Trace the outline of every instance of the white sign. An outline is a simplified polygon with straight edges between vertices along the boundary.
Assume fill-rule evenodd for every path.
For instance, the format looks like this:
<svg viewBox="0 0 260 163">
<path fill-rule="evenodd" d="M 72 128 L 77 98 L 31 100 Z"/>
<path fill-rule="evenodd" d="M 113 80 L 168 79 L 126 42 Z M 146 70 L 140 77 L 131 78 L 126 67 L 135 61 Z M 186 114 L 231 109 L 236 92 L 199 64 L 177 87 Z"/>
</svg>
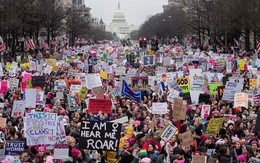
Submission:
<svg viewBox="0 0 260 163">
<path fill-rule="evenodd" d="M 102 86 L 102 82 L 99 74 L 87 74 L 87 88 L 90 89 L 97 87 L 98 87 Z"/>
<path fill-rule="evenodd" d="M 166 114 L 168 111 L 167 107 L 167 103 L 153 103 L 152 106 L 152 114 L 160 114 L 158 115 Z"/>
<path fill-rule="evenodd" d="M 248 95 L 245 93 L 235 93 L 234 102 L 234 108 L 239 107 L 243 107 L 248 108 Z"/>
<path fill-rule="evenodd" d="M 75 93 L 79 92 L 82 87 L 82 85 L 71 85 L 70 90 L 71 93 Z"/>
<path fill-rule="evenodd" d="M 24 114 L 25 109 L 25 105 L 24 101 L 20 100 L 15 100 L 13 103 L 12 113 L 11 116 L 14 117 L 23 116 Z"/>
<path fill-rule="evenodd" d="M 36 108 L 36 89 L 26 89 L 25 92 L 25 107 L 27 108 L 31 107 L 29 108 Z"/>
<path fill-rule="evenodd" d="M 165 141 L 169 141 L 175 134 L 177 130 L 177 128 L 172 125 L 168 125 L 164 130 L 161 135 L 160 137 Z"/>
<path fill-rule="evenodd" d="M 168 94 L 167 99 L 168 101 L 173 103 L 174 101 L 175 96 L 177 99 L 179 96 L 179 92 L 176 90 L 172 90 L 174 91 L 170 91 L 169 96 Z"/>
</svg>

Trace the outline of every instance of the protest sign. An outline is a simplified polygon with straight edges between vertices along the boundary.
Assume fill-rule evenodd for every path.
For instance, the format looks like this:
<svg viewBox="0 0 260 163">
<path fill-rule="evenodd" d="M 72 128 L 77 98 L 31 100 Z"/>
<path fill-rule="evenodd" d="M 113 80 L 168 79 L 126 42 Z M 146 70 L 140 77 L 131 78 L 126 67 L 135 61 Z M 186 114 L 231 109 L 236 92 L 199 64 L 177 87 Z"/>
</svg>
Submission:
<svg viewBox="0 0 260 163">
<path fill-rule="evenodd" d="M 78 93 L 74 94 L 68 94 L 67 98 L 68 96 L 68 101 L 69 107 L 71 111 L 80 109 L 81 108 L 81 104 L 78 96 Z"/>
<path fill-rule="evenodd" d="M 24 115 L 25 107 L 25 102 L 22 100 L 14 100 L 13 105 L 11 117 L 17 117 L 22 116 Z"/>
<path fill-rule="evenodd" d="M 218 93 L 218 87 L 223 85 L 220 83 L 211 83 L 209 84 L 210 90 L 210 94 L 214 94 L 214 95 Z"/>
<path fill-rule="evenodd" d="M 31 113 L 27 114 L 25 118 L 24 118 L 25 134 L 27 142 L 27 145 L 31 145 L 50 144 L 54 144 L 56 143 L 57 127 L 57 113 L 41 112 L 37 112 L 35 113 Z"/>
<path fill-rule="evenodd" d="M 191 96 L 190 92 L 186 92 L 188 93 L 183 93 L 179 96 L 184 98 L 182 99 L 188 102 L 186 103 L 189 105 L 193 104 L 192 103 Z"/>
<path fill-rule="evenodd" d="M 37 87 L 41 87 L 45 86 L 45 76 L 32 76 L 32 80 L 31 83 L 32 85 Z"/>
<path fill-rule="evenodd" d="M 260 132 L 260 113 L 258 113 L 257 116 L 256 124 L 255 129 L 255 131 Z"/>
<path fill-rule="evenodd" d="M 224 118 L 211 118 L 207 127 L 205 134 L 209 136 L 214 136 L 212 135 L 218 134 L 224 120 Z"/>
<path fill-rule="evenodd" d="M 179 138 L 181 142 L 182 143 L 180 143 L 182 147 L 186 147 L 194 144 L 194 139 L 193 139 L 191 131 L 186 131 L 186 132 L 179 134 Z"/>
<path fill-rule="evenodd" d="M 44 91 L 38 91 L 37 89 L 36 96 L 36 105 L 44 105 Z"/>
<path fill-rule="evenodd" d="M 116 119 L 112 121 L 109 122 L 116 123 L 125 123 L 129 121 L 127 116 L 124 116 L 124 117 L 117 119 Z"/>
<path fill-rule="evenodd" d="M 120 76 L 125 75 L 126 75 L 126 71 L 125 67 L 121 66 L 119 67 L 117 67 L 115 73 L 116 71 L 116 75 L 122 75 Z"/>
<path fill-rule="evenodd" d="M 201 117 L 206 119 L 206 118 L 210 116 L 210 105 L 202 105 L 201 112 Z"/>
<path fill-rule="evenodd" d="M 11 77 L 15 77 L 16 76 L 16 72 L 17 66 L 11 66 L 8 71 L 8 75 Z"/>
<path fill-rule="evenodd" d="M 31 107 L 29 108 L 36 108 L 36 98 L 37 94 L 36 93 L 36 89 L 26 89 L 25 92 L 25 107 L 27 108 Z"/>
<path fill-rule="evenodd" d="M 258 87 L 258 80 L 256 79 L 249 79 L 249 89 L 259 88 Z"/>
<path fill-rule="evenodd" d="M 82 87 L 82 85 L 74 85 L 74 84 L 70 86 L 70 93 L 73 93 L 71 94 L 79 92 Z"/>
<path fill-rule="evenodd" d="M 182 100 L 178 98 L 174 98 L 174 103 L 173 116 L 172 114 L 173 118 L 180 120 L 185 120 L 186 118 L 186 107 L 187 106 L 183 105 L 183 100 Z"/>
<path fill-rule="evenodd" d="M 93 113 L 95 114 L 100 112 L 101 111 L 103 113 L 111 114 L 111 100 L 97 99 L 89 99 L 88 111 L 89 113 Z"/>
<path fill-rule="evenodd" d="M 161 74 L 166 72 L 167 71 L 166 67 L 157 67 L 156 71 L 157 69 L 156 74 Z"/>
<path fill-rule="evenodd" d="M 64 90 L 67 86 L 65 81 L 63 80 L 56 80 L 54 83 L 54 90 Z"/>
<path fill-rule="evenodd" d="M 102 86 L 102 82 L 99 74 L 87 74 L 87 88 L 89 89 L 93 89 L 91 88 Z"/>
<path fill-rule="evenodd" d="M 157 114 L 162 115 L 167 113 L 168 111 L 167 107 L 167 103 L 163 103 L 155 102 L 152 104 L 152 114 Z"/>
<path fill-rule="evenodd" d="M 192 163 L 207 163 L 207 161 L 206 156 L 201 155 L 197 154 L 198 155 L 192 155 Z"/>
<path fill-rule="evenodd" d="M 8 119 L 4 118 L 0 118 L 0 128 L 5 128 L 6 126 L 6 120 Z"/>
<path fill-rule="evenodd" d="M 177 130 L 177 128 L 175 126 L 171 125 L 167 125 L 164 129 L 162 133 L 160 135 L 161 139 L 162 139 L 167 142 L 168 141 L 174 136 Z"/>
<path fill-rule="evenodd" d="M 176 80 L 183 92 L 184 93 L 186 93 L 190 91 L 190 85 L 189 78 L 188 77 L 185 77 L 181 78 L 177 78 Z"/>
<path fill-rule="evenodd" d="M 84 100 L 85 99 L 87 94 L 88 94 L 88 89 L 86 87 L 82 87 L 78 93 L 79 95 L 80 100 Z"/>
<path fill-rule="evenodd" d="M 198 90 L 198 89 L 201 90 L 204 84 L 204 77 L 202 76 L 193 76 L 193 79 L 192 88 Z"/>
<path fill-rule="evenodd" d="M 235 93 L 234 102 L 234 108 L 239 107 L 243 107 L 248 108 L 248 95 L 245 93 Z"/>
<path fill-rule="evenodd" d="M 54 143 L 58 145 L 63 144 L 67 144 L 66 134 L 64 125 L 63 118 L 62 116 L 58 116 L 57 119 L 58 119 L 57 122 L 57 128 L 56 126 L 57 131 L 56 138 L 56 143 Z"/>
<path fill-rule="evenodd" d="M 218 98 L 221 99 L 224 93 L 225 87 L 226 86 L 219 86 L 217 87 L 218 93 Z"/>
<path fill-rule="evenodd" d="M 176 98 L 179 97 L 179 93 L 180 94 L 177 90 L 174 90 L 170 91 L 170 92 L 167 97 L 167 101 L 168 101 L 173 103 L 174 101 L 175 96 Z"/>
<path fill-rule="evenodd" d="M 99 71 L 101 72 L 99 73 L 101 78 L 104 79 L 106 79 L 107 81 L 108 77 L 108 73 L 103 71 Z"/>
<path fill-rule="evenodd" d="M 0 93 L 7 93 L 8 91 L 8 81 L 1 81 L 0 87 L 1 85 Z"/>
<path fill-rule="evenodd" d="M 149 66 L 154 64 L 154 56 L 152 55 L 148 56 L 144 56 L 143 59 L 143 65 L 145 66 Z"/>
<path fill-rule="evenodd" d="M 69 148 L 54 148 L 54 153 L 53 158 L 56 159 L 63 159 L 68 157 L 69 152 Z"/>
<path fill-rule="evenodd" d="M 98 87 L 92 88 L 93 93 L 96 95 L 101 93 L 105 93 L 104 88 L 103 90 L 102 86 L 100 86 Z"/>
<path fill-rule="evenodd" d="M 241 89 L 239 87 L 239 83 L 235 82 L 230 82 L 229 80 L 226 84 L 224 92 L 222 98 L 223 100 L 232 101 L 234 100 L 235 93 L 240 91 Z"/>
<path fill-rule="evenodd" d="M 6 141 L 5 150 L 5 155 L 19 155 L 23 153 L 24 151 L 25 143 L 24 141 L 12 140 L 8 140 Z"/>
<path fill-rule="evenodd" d="M 75 70 L 69 69 L 68 72 L 68 77 L 76 77 L 77 73 L 77 70 Z"/>
<path fill-rule="evenodd" d="M 134 91 L 138 90 L 142 90 L 144 91 L 148 89 L 148 77 L 132 77 L 131 79 L 132 83 L 131 84 L 132 88 Z"/>
<path fill-rule="evenodd" d="M 14 88 L 18 87 L 19 83 L 19 79 L 14 78 L 10 78 L 8 84 L 9 82 L 9 87 Z"/>
<path fill-rule="evenodd" d="M 100 149 L 106 151 L 116 151 L 118 150 L 121 134 L 120 136 L 122 124 L 118 123 L 104 122 L 86 121 L 82 121 L 81 124 L 79 147 L 81 149 L 89 149 L 98 150 Z"/>
<path fill-rule="evenodd" d="M 3 76 L 4 75 L 3 70 L 2 64 L 0 64 L 0 76 Z"/>
</svg>

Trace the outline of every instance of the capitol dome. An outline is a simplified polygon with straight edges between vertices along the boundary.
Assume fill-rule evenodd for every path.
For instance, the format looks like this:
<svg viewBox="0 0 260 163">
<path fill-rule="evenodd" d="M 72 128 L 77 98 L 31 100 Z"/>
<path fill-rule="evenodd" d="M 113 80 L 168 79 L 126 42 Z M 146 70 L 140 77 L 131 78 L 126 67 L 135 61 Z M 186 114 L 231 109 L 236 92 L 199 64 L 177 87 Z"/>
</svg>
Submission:
<svg viewBox="0 0 260 163">
<path fill-rule="evenodd" d="M 124 13 L 121 11 L 119 10 L 115 12 L 113 16 L 112 22 L 115 23 L 125 23 L 126 21 Z"/>
</svg>

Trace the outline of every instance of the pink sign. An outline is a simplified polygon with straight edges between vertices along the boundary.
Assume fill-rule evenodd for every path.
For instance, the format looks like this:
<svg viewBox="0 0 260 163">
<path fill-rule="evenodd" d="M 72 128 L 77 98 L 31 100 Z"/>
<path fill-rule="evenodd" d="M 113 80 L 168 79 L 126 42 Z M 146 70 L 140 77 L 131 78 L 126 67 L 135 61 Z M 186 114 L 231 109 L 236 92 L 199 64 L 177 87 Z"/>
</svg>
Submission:
<svg viewBox="0 0 260 163">
<path fill-rule="evenodd" d="M 2 81 L 1 84 L 1 88 L 0 92 L 3 93 L 4 93 L 8 92 L 8 88 L 7 90 L 8 85 L 7 81 Z"/>
<path fill-rule="evenodd" d="M 29 73 L 25 73 L 23 77 L 22 81 L 25 82 L 28 80 L 26 79 L 32 78 L 33 75 Z"/>
</svg>

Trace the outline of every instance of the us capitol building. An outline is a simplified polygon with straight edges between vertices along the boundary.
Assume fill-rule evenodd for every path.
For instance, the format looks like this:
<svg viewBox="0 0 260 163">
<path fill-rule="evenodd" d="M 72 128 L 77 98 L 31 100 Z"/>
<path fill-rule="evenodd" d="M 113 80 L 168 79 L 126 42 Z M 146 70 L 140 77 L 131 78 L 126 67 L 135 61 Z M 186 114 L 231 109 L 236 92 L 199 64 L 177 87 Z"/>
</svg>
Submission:
<svg viewBox="0 0 260 163">
<path fill-rule="evenodd" d="M 108 31 L 114 34 L 116 34 L 117 37 L 121 39 L 129 38 L 130 36 L 131 31 L 136 30 L 139 28 L 132 24 L 130 26 L 126 21 L 125 15 L 124 14 L 120 9 L 120 4 L 118 1 L 118 10 L 114 13 L 113 17 L 112 22 L 111 24 L 106 26 L 106 31 Z"/>
</svg>

